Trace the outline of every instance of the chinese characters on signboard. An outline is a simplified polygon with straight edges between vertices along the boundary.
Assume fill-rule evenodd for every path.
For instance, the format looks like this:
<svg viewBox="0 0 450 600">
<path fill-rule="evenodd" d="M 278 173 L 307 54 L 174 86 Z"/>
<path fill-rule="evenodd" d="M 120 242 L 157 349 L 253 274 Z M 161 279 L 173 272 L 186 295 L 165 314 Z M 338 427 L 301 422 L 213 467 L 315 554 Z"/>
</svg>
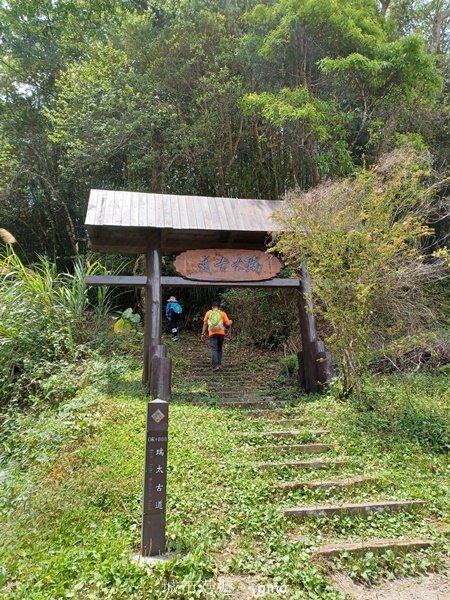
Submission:
<svg viewBox="0 0 450 600">
<path fill-rule="evenodd" d="M 141 554 L 144 556 L 161 554 L 165 552 L 165 526 L 167 474 L 168 426 L 168 403 L 158 399 L 148 403 L 147 410 L 146 444 L 145 457 L 144 493 L 143 510 L 142 531 Z"/>
<path fill-rule="evenodd" d="M 216 260 L 217 257 L 212 257 L 206 254 L 201 257 L 200 263 L 197 266 L 199 272 L 208 273 L 219 271 L 223 273 L 227 272 L 234 273 L 242 271 L 249 272 L 261 273 L 262 269 L 262 265 L 257 256 L 253 255 L 239 255 L 232 261 L 226 257 L 223 256 Z"/>
<path fill-rule="evenodd" d="M 175 268 L 181 275 L 187 278 L 205 281 L 254 281 L 271 279 L 278 274 L 282 266 L 281 262 L 274 256 L 258 250 L 212 249 L 210 250 L 193 250 L 182 253 L 175 259 Z"/>
<path fill-rule="evenodd" d="M 148 486 L 147 504 L 144 511 L 149 514 L 161 512 L 165 510 L 166 495 L 167 445 L 167 435 L 163 436 L 159 435 L 151 435 L 147 437 L 147 455 L 149 459 L 146 471 L 146 475 Z"/>
</svg>

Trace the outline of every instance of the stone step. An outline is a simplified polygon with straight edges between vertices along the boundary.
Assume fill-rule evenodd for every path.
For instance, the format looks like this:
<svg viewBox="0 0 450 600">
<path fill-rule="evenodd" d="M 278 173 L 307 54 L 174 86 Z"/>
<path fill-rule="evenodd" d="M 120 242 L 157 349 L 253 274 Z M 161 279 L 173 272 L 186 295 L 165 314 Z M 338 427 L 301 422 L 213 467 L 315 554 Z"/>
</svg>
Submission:
<svg viewBox="0 0 450 600">
<path fill-rule="evenodd" d="M 266 406 L 273 403 L 274 401 L 273 397 L 267 398 L 262 395 L 257 394 L 242 396 L 232 396 L 224 397 L 218 392 L 211 390 L 207 390 L 200 393 L 187 393 L 183 395 L 183 399 L 199 399 L 199 395 L 206 400 L 212 396 L 222 404 L 247 404 L 262 403 Z"/>
<path fill-rule="evenodd" d="M 229 404 L 234 405 L 245 405 L 249 406 L 256 403 L 257 406 L 279 405 L 282 406 L 283 400 L 278 401 L 272 397 L 265 397 L 262 395 L 247 395 L 249 396 L 231 397 L 227 397 L 229 398 L 222 397 L 222 404 L 225 405 Z"/>
<path fill-rule="evenodd" d="M 228 389 L 221 387 L 217 386 L 217 388 L 213 391 L 219 391 L 220 389 L 220 394 L 225 397 L 234 396 L 243 397 L 256 395 L 260 396 L 263 395 L 267 395 L 269 390 L 253 389 L 249 389 L 243 390 L 242 388 L 234 389 Z M 211 385 L 211 391 L 213 388 Z"/>
<path fill-rule="evenodd" d="M 346 479 L 337 479 L 323 480 L 307 481 L 281 482 L 277 483 L 272 486 L 275 489 L 286 491 L 294 491 L 300 489 L 308 489 L 312 490 L 319 489 L 326 489 L 351 487 L 355 485 L 362 485 L 366 483 L 376 481 L 375 477 L 358 476 L 356 477 L 350 477 Z"/>
<path fill-rule="evenodd" d="M 247 432 L 244 433 L 243 436 L 248 437 L 266 437 L 268 436 L 281 439 L 286 438 L 296 438 L 303 435 L 309 435 L 318 438 L 330 432 L 329 430 L 321 429 L 315 430 L 304 430 L 282 431 L 269 431 Z"/>
<path fill-rule="evenodd" d="M 248 411 L 247 415 L 250 416 L 260 418 L 277 419 L 280 413 L 278 412 L 276 408 L 271 408 L 269 409 L 265 409 L 250 411 Z"/>
<path fill-rule="evenodd" d="M 288 426 L 295 427 L 306 426 L 310 424 L 310 420 L 306 419 L 297 418 L 295 419 L 282 419 L 276 420 L 276 424 L 281 426 L 290 427 Z M 324 432 L 327 430 L 323 430 Z"/>
<path fill-rule="evenodd" d="M 256 468 L 269 469 L 280 469 L 284 468 L 299 469 L 316 469 L 339 468 L 350 463 L 349 459 L 340 459 L 336 460 L 321 460 L 299 461 L 278 462 L 264 463 L 259 463 L 253 466 Z"/>
<path fill-rule="evenodd" d="M 300 417 L 282 418 L 286 416 L 275 409 L 271 408 L 264 410 L 249 410 L 246 414 L 250 417 L 254 417 L 257 419 L 267 419 L 267 425 L 271 427 L 275 424 L 273 422 L 274 420 L 276 425 L 309 425 L 311 421 L 310 419 L 304 419 Z"/>
<path fill-rule="evenodd" d="M 271 452 L 280 453 L 292 452 L 294 451 L 300 453 L 324 453 L 332 450 L 332 446 L 325 444 L 318 444 L 310 443 L 312 444 L 305 443 L 305 444 L 279 445 L 265 445 L 254 448 L 257 450 L 266 450 Z"/>
<path fill-rule="evenodd" d="M 238 404 L 238 405 L 242 404 L 255 403 L 272 404 L 275 400 L 272 398 L 266 398 L 263 396 L 253 395 L 255 396 L 239 397 L 223 397 L 219 395 L 221 400 L 221 404 L 225 405 L 228 404 Z"/>
<path fill-rule="evenodd" d="M 252 370 L 248 370 L 239 365 L 223 364 L 221 370 L 219 370 L 218 374 L 223 376 L 237 373 L 247 377 L 254 376 L 256 373 L 261 374 L 266 372 L 262 369 L 258 371 Z M 203 359 L 197 363 L 192 363 L 187 366 L 181 367 L 180 370 L 188 372 L 194 375 L 201 375 L 205 373 L 211 372 L 211 367 L 212 365 L 210 357 L 207 357 L 207 360 Z"/>
<path fill-rule="evenodd" d="M 336 515 L 340 516 L 365 515 L 372 512 L 382 513 L 383 512 L 393 512 L 408 511 L 411 509 L 425 505 L 425 502 L 420 500 L 408 500 L 406 501 L 380 501 L 354 504 L 344 503 L 337 505 L 305 506 L 285 509 L 284 514 L 299 521 L 312 517 L 318 518 L 320 517 L 329 518 Z"/>
<path fill-rule="evenodd" d="M 286 403 L 285 401 L 280 401 L 277 403 L 272 400 L 268 401 L 263 399 L 251 401 L 245 400 L 246 401 L 240 400 L 232 401 L 230 400 L 219 403 L 220 408 L 234 408 L 245 409 L 262 408 L 270 404 L 276 406 L 276 405 L 280 408 L 284 407 Z"/>
<path fill-rule="evenodd" d="M 212 372 L 210 373 L 205 373 L 204 375 L 196 377 L 191 376 L 189 373 L 181 375 L 179 374 L 174 375 L 174 381 L 178 380 L 181 382 L 186 380 L 186 378 L 196 383 L 206 383 L 209 385 L 222 386 L 231 389 L 237 389 L 238 391 L 242 391 L 243 387 L 247 388 L 260 390 L 263 386 L 255 387 L 253 379 L 248 378 L 248 379 L 233 377 L 229 377 L 225 378 Z M 272 387 L 266 386 L 265 389 L 272 391 Z"/>
<path fill-rule="evenodd" d="M 398 553 L 415 551 L 427 548 L 433 545 L 432 540 L 415 539 L 409 540 L 387 539 L 376 538 L 353 542 L 339 542 L 320 545 L 314 550 L 314 555 L 321 556 L 327 558 L 337 556 L 343 552 L 347 552 L 355 554 L 363 554 L 369 551 L 375 553 L 381 553 L 388 550 Z"/>
</svg>

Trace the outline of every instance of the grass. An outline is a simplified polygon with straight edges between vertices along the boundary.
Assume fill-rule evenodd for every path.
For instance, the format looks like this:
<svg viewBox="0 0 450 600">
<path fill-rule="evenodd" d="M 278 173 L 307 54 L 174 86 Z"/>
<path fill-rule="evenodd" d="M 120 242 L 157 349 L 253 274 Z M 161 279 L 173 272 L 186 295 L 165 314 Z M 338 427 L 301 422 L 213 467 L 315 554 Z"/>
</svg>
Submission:
<svg viewBox="0 0 450 600">
<path fill-rule="evenodd" d="M 253 464 L 268 456 L 256 449 L 258 436 L 243 437 L 242 433 L 262 432 L 264 419 L 250 419 L 238 411 L 174 402 L 171 406 L 169 453 L 167 531 L 168 549 L 176 553 L 172 560 L 149 569 L 130 561 L 139 548 L 146 399 L 140 385 L 140 371 L 135 363 L 116 358 L 91 365 L 91 382 L 74 399 L 48 411 L 18 417 L 11 426 L 4 466 L 7 475 L 0 487 L 0 526 L 3 532 L 0 542 L 0 594 L 9 599 L 85 598 L 164 599 L 226 598 L 227 585 L 264 585 L 265 598 L 336 600 L 344 598 L 327 581 L 330 568 L 343 569 L 355 579 L 373 583 L 377 579 L 442 568 L 442 556 L 449 551 L 450 466 L 441 439 L 416 426 L 423 414 L 433 424 L 449 407 L 442 376 L 415 377 L 406 383 L 390 378 L 376 380 L 378 403 L 362 406 L 338 403 L 330 398 L 310 398 L 284 410 L 286 416 L 308 419 L 308 428 L 326 428 L 331 431 L 322 441 L 334 446 L 327 458 L 348 456 L 352 460 L 338 476 L 366 473 L 378 477 L 375 482 L 351 490 L 276 492 L 270 488 L 275 481 L 337 476 L 338 471 L 256 471 Z M 427 507 L 408 514 L 372 515 L 362 519 L 345 517 L 296 524 L 285 519 L 282 509 L 300 504 L 379 499 L 415 498 L 427 500 Z M 315 545 L 337 539 L 366 539 L 370 537 L 405 537 L 414 535 L 434 539 L 433 549 L 397 557 L 391 555 L 355 557 L 342 555 L 330 566 L 311 557 Z M 390 390 L 390 422 L 384 428 L 377 425 L 385 410 L 382 389 Z M 413 401 L 415 425 L 405 429 L 404 410 Z M 178 398 L 183 385 L 189 387 L 189 381 L 179 382 Z M 283 429 L 274 422 L 272 429 Z"/>
</svg>

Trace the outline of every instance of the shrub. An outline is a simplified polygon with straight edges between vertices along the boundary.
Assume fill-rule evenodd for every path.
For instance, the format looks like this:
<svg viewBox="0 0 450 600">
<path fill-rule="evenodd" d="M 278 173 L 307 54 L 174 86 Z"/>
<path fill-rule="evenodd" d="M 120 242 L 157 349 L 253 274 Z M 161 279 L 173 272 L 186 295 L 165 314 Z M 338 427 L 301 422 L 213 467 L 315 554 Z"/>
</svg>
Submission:
<svg viewBox="0 0 450 600">
<path fill-rule="evenodd" d="M 26 267 L 10 247 L 0 258 L 0 406 L 14 401 L 23 404 L 31 404 L 38 397 L 45 398 L 49 392 L 45 380 L 66 368 L 68 364 L 83 357 L 87 350 L 86 343 L 108 310 L 108 299 L 104 289 L 98 288 L 93 304 L 86 283 L 86 275 L 104 271 L 99 263 L 90 264 L 81 260 L 76 262 L 73 273 L 57 273 L 56 266 L 43 257 L 34 267 Z M 91 319 L 89 327 L 85 326 L 85 312 L 90 309 Z"/>
<path fill-rule="evenodd" d="M 427 217 L 438 212 L 434 198 L 436 187 L 430 183 L 430 156 L 412 149 L 396 150 L 383 158 L 376 169 L 363 171 L 352 179 L 323 184 L 306 193 L 293 193 L 277 218 L 285 227 L 285 231 L 279 235 L 276 250 L 284 255 L 287 264 L 299 270 L 305 260 L 312 278 L 316 310 L 320 312 L 332 329 L 327 341 L 339 361 L 342 375 L 343 393 L 360 392 L 361 377 L 367 368 L 374 340 L 381 346 L 435 329 L 438 298 L 431 284 L 447 276 L 445 258 L 431 256 L 426 249 L 433 231 L 427 224 Z"/>
</svg>

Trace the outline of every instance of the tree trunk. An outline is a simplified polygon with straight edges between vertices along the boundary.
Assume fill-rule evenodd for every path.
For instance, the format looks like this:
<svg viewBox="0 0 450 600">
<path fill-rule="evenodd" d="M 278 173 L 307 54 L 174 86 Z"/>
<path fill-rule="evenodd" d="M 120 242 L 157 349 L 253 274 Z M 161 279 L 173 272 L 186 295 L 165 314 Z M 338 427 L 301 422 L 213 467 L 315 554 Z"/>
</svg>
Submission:
<svg viewBox="0 0 450 600">
<path fill-rule="evenodd" d="M 431 47 L 431 50 L 438 53 L 440 44 L 441 38 L 442 29 L 444 21 L 450 18 L 450 8 L 445 10 L 437 13 L 434 19 L 433 28 Z"/>
</svg>

